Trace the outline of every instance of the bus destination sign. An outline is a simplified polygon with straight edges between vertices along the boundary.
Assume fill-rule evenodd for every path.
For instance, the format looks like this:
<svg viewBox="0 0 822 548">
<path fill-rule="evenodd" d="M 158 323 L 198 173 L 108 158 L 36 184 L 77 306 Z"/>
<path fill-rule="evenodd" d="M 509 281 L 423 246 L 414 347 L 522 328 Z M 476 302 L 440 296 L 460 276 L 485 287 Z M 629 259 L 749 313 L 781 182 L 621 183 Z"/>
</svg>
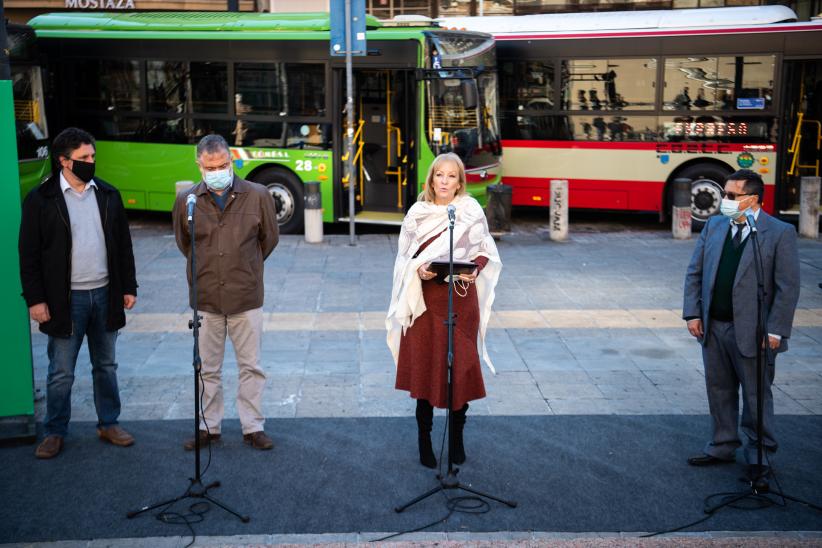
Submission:
<svg viewBox="0 0 822 548">
<path fill-rule="evenodd" d="M 137 9 L 133 0 L 65 0 L 65 9 L 78 9 L 123 10 L 132 10 Z"/>
</svg>

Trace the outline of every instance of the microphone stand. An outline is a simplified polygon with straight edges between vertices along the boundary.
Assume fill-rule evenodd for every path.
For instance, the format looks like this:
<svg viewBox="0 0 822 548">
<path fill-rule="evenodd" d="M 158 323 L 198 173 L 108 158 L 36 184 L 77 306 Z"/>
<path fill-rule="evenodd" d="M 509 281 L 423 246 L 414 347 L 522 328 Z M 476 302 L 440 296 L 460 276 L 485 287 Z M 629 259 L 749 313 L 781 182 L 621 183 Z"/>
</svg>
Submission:
<svg viewBox="0 0 822 548">
<path fill-rule="evenodd" d="M 467 486 L 459 481 L 456 476 L 460 469 L 454 467 L 452 452 L 455 442 L 454 436 L 452 404 L 454 379 L 453 370 L 453 345 L 454 327 L 456 323 L 456 315 L 453 310 L 453 291 L 454 287 L 453 256 L 453 235 L 455 218 L 449 210 L 449 240 L 448 319 L 444 322 L 448 328 L 447 365 L 447 402 L 446 421 L 448 432 L 448 469 L 446 475 L 437 474 L 436 478 L 439 483 L 436 487 L 418 496 L 406 503 L 393 508 L 399 514 L 409 507 L 441 491 L 457 489 L 504 504 L 512 508 L 517 507 L 517 502 L 503 499 L 480 491 Z"/>
<path fill-rule="evenodd" d="M 774 474 L 772 469 L 763 465 L 763 436 L 764 432 L 763 417 L 765 360 L 771 353 L 764 304 L 765 300 L 764 271 L 757 229 L 753 214 L 746 214 L 754 256 L 755 273 L 757 282 L 757 321 L 755 334 L 757 347 L 756 360 L 756 404 L 757 460 L 755 473 L 751 474 L 748 490 L 731 493 L 717 493 L 707 497 L 703 513 L 711 514 L 724 507 L 733 505 L 741 500 L 749 498 L 762 503 L 756 510 L 773 505 L 777 502 L 765 495 L 769 494 L 797 502 L 822 512 L 821 507 L 783 492 L 771 489 L 767 477 Z M 707 501 L 718 496 L 725 496 L 720 502 L 712 506 Z M 742 230 L 741 225 L 737 230 Z"/>
<path fill-rule="evenodd" d="M 195 222 L 192 208 L 188 216 L 188 222 L 191 242 L 192 304 L 192 318 L 187 325 L 193 332 L 194 409 L 194 439 L 195 473 L 194 477 L 189 479 L 190 485 L 183 494 L 177 497 L 148 505 L 127 513 L 127 518 L 131 519 L 143 513 L 162 506 L 169 506 L 181 500 L 188 499 L 202 499 L 212 503 L 238 518 L 244 523 L 250 522 L 250 517 L 239 513 L 211 496 L 208 491 L 221 485 L 220 481 L 214 481 L 205 486 L 202 481 L 200 454 L 200 396 L 201 358 L 199 352 L 199 329 L 202 317 L 198 315 L 198 303 L 195 238 Z"/>
</svg>

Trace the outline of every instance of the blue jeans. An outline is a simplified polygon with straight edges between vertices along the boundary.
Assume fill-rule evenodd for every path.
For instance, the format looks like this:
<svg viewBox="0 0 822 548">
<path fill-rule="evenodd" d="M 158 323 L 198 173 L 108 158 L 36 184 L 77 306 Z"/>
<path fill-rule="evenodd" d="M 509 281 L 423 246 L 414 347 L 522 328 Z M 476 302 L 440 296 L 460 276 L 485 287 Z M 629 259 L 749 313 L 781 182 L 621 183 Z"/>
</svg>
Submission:
<svg viewBox="0 0 822 548">
<path fill-rule="evenodd" d="M 118 331 L 106 331 L 106 321 L 108 314 L 108 286 L 91 290 L 71 290 L 71 302 L 72 334 L 68 339 L 49 336 L 47 351 L 49 362 L 47 386 L 47 408 L 44 426 L 46 435 L 66 436 L 71 413 L 71 391 L 74 380 L 74 374 L 77 358 L 85 336 L 88 340 L 88 346 L 92 368 L 94 400 L 98 419 L 98 426 L 108 427 L 117 424 L 121 407 L 116 372 L 115 347 Z"/>
</svg>

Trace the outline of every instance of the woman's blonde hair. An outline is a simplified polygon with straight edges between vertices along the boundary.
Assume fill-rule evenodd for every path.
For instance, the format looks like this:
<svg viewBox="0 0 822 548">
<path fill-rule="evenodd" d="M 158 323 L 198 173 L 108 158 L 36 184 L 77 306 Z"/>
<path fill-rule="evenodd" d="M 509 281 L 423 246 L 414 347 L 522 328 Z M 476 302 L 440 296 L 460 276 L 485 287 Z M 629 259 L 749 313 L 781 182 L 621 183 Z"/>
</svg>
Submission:
<svg viewBox="0 0 822 548">
<path fill-rule="evenodd" d="M 426 178 L 423 190 L 418 197 L 418 201 L 435 202 L 435 191 L 433 185 L 433 176 L 441 164 L 448 162 L 454 163 L 458 169 L 459 185 L 456 194 L 458 196 L 466 193 L 466 177 L 464 164 L 457 154 L 450 152 L 438 155 L 430 165 Z"/>
</svg>

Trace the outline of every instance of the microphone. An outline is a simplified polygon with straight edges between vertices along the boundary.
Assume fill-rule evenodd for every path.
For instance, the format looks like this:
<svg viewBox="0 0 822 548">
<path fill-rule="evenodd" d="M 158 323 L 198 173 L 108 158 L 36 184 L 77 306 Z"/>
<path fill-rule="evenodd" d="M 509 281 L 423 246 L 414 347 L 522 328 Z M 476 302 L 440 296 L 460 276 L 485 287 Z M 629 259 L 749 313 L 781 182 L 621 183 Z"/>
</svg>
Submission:
<svg viewBox="0 0 822 548">
<path fill-rule="evenodd" d="M 750 228 L 752 232 L 757 232 L 756 224 L 756 220 L 753 212 L 749 209 L 744 212 L 747 223 Z"/>
<path fill-rule="evenodd" d="M 453 205 L 448 205 L 447 208 L 447 212 L 450 223 L 453 224 L 455 221 L 455 206 Z"/>
<path fill-rule="evenodd" d="M 196 195 L 192 193 L 188 195 L 186 202 L 187 208 L 187 219 L 190 223 L 193 220 L 194 210 L 197 199 Z"/>
</svg>

